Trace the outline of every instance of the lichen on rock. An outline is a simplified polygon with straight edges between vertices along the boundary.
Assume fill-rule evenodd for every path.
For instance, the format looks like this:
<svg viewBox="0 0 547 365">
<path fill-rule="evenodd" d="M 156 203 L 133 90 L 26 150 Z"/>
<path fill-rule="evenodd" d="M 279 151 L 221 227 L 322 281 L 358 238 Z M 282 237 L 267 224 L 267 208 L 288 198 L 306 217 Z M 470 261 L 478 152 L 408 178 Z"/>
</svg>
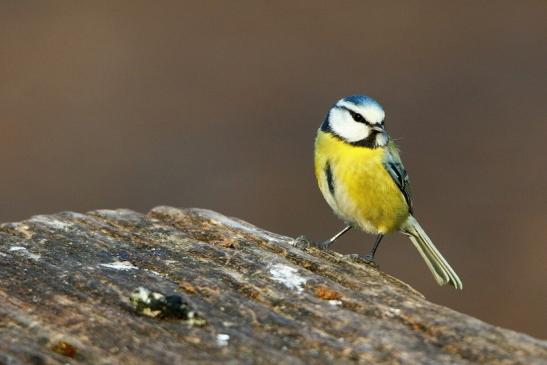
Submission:
<svg viewBox="0 0 547 365">
<path fill-rule="evenodd" d="M 59 364 L 74 360 L 86 364 L 258 363 L 303 364 L 547 364 L 547 343 L 529 336 L 500 328 L 432 303 L 408 285 L 371 266 L 336 253 L 294 244 L 294 239 L 263 230 L 248 223 L 207 210 L 158 207 L 146 214 L 125 210 L 99 210 L 85 214 L 69 212 L 37 216 L 23 222 L 2 224 L 0 231 L 0 364 L 25 364 L 30 363 Z"/>
</svg>

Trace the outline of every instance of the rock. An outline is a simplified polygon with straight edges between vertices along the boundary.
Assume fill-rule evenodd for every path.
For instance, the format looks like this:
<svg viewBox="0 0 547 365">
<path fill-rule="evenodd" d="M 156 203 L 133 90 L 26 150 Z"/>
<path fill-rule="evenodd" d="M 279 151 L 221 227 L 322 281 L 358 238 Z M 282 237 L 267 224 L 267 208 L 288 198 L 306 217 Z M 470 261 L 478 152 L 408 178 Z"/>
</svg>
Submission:
<svg viewBox="0 0 547 365">
<path fill-rule="evenodd" d="M 293 246 L 293 239 L 269 232 L 242 221 L 207 210 L 157 207 L 146 215 L 127 210 L 100 210 L 84 214 L 68 212 L 34 217 L 24 222 L 4 224 L 0 229 L 0 364 L 178 364 L 182 363 L 269 364 L 547 364 L 547 342 L 487 324 L 471 317 L 431 303 L 408 285 L 363 263 L 355 262 L 335 252 Z M 172 308 L 184 308 L 184 315 L 169 311 L 152 317 L 140 314 L 129 299 L 138 287 Z M 202 321 L 192 323 L 189 307 Z"/>
</svg>

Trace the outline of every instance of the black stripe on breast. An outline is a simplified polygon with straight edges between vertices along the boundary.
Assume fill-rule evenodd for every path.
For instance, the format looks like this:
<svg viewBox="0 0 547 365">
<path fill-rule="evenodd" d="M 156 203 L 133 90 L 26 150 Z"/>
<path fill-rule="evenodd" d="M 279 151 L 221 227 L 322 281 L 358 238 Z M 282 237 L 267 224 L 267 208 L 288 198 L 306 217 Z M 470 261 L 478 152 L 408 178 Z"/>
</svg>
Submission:
<svg viewBox="0 0 547 365">
<path fill-rule="evenodd" d="M 329 190 L 334 197 L 335 189 L 332 172 L 329 161 L 327 162 L 325 166 L 325 173 Z"/>
</svg>

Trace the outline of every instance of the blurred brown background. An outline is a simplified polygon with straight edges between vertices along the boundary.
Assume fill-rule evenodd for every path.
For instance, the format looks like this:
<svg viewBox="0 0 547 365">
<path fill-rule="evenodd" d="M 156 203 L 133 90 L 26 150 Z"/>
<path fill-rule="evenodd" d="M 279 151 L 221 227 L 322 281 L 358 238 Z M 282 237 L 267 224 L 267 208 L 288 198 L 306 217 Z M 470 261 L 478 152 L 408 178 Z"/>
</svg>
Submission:
<svg viewBox="0 0 547 365">
<path fill-rule="evenodd" d="M 431 300 L 490 322 L 547 338 L 547 242 L 547 123 L 547 5 L 545 1 L 440 2 L 287 1 L 282 3 L 251 1 L 140 2 L 4 1 L 0 2 L 0 166 L 0 221 L 20 220 L 39 213 L 125 207 L 144 212 L 157 204 L 208 208 L 242 218 L 276 232 L 294 236 L 304 233 L 316 239 L 325 238 L 341 227 L 316 188 L 312 170 L 312 148 L 315 132 L 332 102 L 348 94 L 365 93 L 378 99 L 386 109 L 388 130 L 397 139 L 411 177 L 417 216 L 465 282 L 463 292 L 438 287 L 409 241 L 398 234 L 385 239 L 377 257 L 382 269 L 415 286 Z M 367 252 L 374 238 L 354 232 L 341 240 L 335 248 L 344 252 Z"/>
</svg>

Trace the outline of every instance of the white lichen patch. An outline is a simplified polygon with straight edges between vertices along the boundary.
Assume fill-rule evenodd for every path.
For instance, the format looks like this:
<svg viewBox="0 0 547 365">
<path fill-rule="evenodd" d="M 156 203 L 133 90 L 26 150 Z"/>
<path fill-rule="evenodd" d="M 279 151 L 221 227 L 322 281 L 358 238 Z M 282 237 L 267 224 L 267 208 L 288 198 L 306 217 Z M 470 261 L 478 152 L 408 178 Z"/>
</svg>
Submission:
<svg viewBox="0 0 547 365">
<path fill-rule="evenodd" d="M 386 313 L 387 311 L 386 315 L 389 317 L 396 317 L 400 316 L 401 312 L 401 310 L 396 308 L 388 307 Z"/>
<path fill-rule="evenodd" d="M 156 271 L 149 269 L 144 269 L 144 271 L 163 278 L 164 276 L 164 275 Z"/>
<path fill-rule="evenodd" d="M 220 347 L 224 347 L 228 345 L 230 339 L 230 335 L 226 334 L 217 334 L 216 339 L 217 345 Z"/>
<path fill-rule="evenodd" d="M 37 224 L 42 224 L 54 229 L 61 230 L 65 231 L 73 226 L 73 224 L 71 223 L 62 221 L 56 218 L 49 216 L 40 215 L 32 217 L 29 221 L 29 222 Z"/>
<path fill-rule="evenodd" d="M 333 306 L 340 306 L 342 305 L 342 301 L 338 300 L 329 300 L 328 303 Z"/>
<path fill-rule="evenodd" d="M 22 246 L 11 246 L 8 251 L 11 252 L 19 252 L 23 255 L 33 260 L 38 261 L 41 257 L 41 255 L 32 253 L 26 248 Z"/>
<path fill-rule="evenodd" d="M 99 264 L 99 266 L 100 266 L 116 270 L 126 271 L 133 270 L 138 270 L 138 267 L 135 266 L 128 261 L 116 261 L 111 263 Z"/>
<path fill-rule="evenodd" d="M 273 280 L 284 284 L 287 288 L 295 290 L 299 293 L 303 291 L 302 286 L 306 283 L 307 279 L 298 274 L 298 270 L 296 268 L 283 264 L 278 263 L 270 266 L 269 268 L 269 272 Z"/>
<path fill-rule="evenodd" d="M 149 304 L 150 302 L 150 297 L 151 291 L 143 287 L 138 287 L 131 293 L 130 298 L 141 301 L 144 303 Z"/>
</svg>

